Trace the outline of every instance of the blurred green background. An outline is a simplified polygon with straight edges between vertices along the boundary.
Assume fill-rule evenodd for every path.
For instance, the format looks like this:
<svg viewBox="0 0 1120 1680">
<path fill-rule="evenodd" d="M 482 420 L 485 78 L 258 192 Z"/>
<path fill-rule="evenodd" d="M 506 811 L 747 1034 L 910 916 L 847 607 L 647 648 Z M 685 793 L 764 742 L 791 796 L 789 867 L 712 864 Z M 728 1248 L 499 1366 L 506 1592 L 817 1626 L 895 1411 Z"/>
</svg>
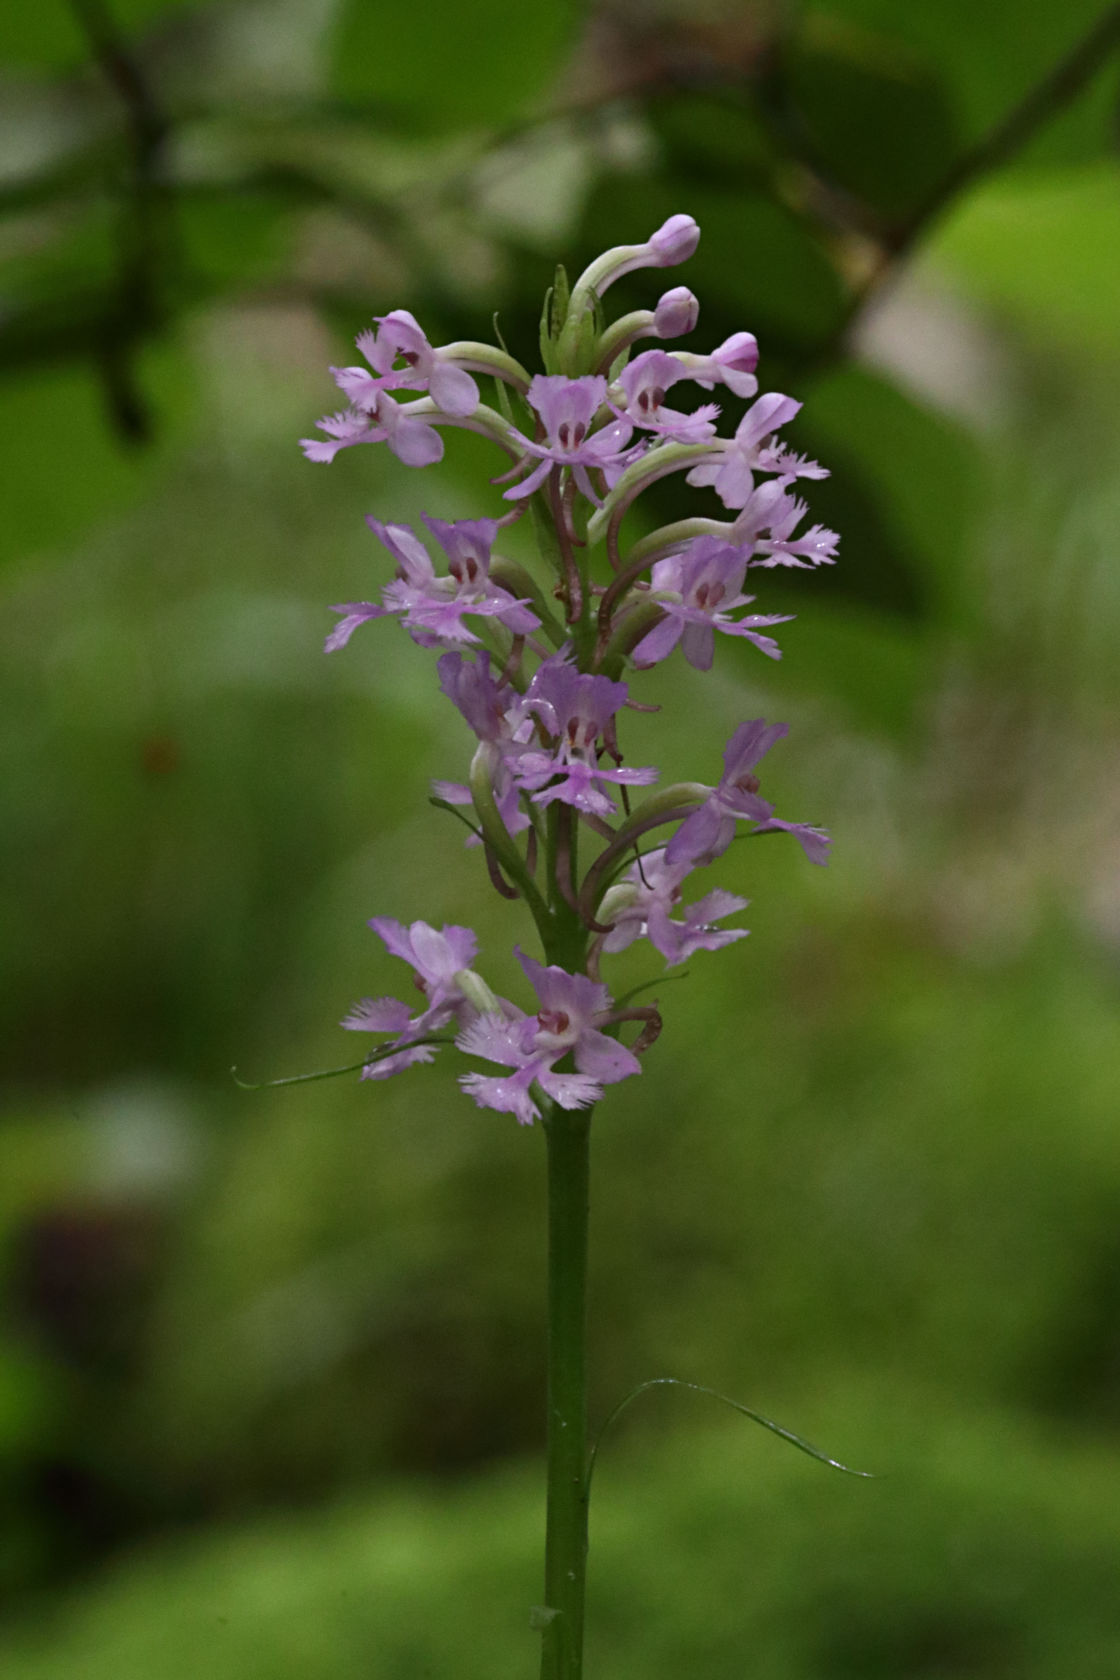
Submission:
<svg viewBox="0 0 1120 1680">
<path fill-rule="evenodd" d="M 642 1379 L 667 1373 L 724 1388 L 880 1478 L 837 1477 L 694 1393 L 655 1391 L 620 1422 L 601 1460 L 593 1512 L 589 1673 L 621 1680 L 1110 1680 L 1120 1673 L 1120 967 L 1120 664 L 1120 8 L 947 0 L 511 2 L 49 0 L 0 8 L 0 294 L 4 1082 L 0 1106 L 0 1666 L 9 1680 L 407 1680 L 532 1674 L 542 1501 L 542 1138 L 463 1099 L 444 1064 L 377 1087 L 348 1080 L 247 1095 L 231 1083 L 340 1063 L 354 1048 L 335 1024 L 355 998 L 400 987 L 367 916 L 473 923 L 502 985 L 524 920 L 491 893 L 456 824 L 425 804 L 429 777 L 462 775 L 467 732 L 435 691 L 430 658 L 389 625 L 324 660 L 327 603 L 367 596 L 384 564 L 361 519 L 492 513 L 494 456 L 464 433 L 423 477 L 371 448 L 313 468 L 294 443 L 337 399 L 326 372 L 374 312 L 410 307 L 436 341 L 502 333 L 528 359 L 550 272 L 691 211 L 704 237 L 686 270 L 632 276 L 610 296 L 621 311 L 683 281 L 701 296 L 700 349 L 745 326 L 760 336 L 764 385 L 806 400 L 791 441 L 833 467 L 811 511 L 844 535 L 834 573 L 763 579 L 761 610 L 794 610 L 780 667 L 728 643 L 705 680 L 677 660 L 647 684 L 666 708 L 631 734 L 671 776 L 713 778 L 730 728 L 755 714 L 792 723 L 765 783 L 781 812 L 833 830 L 833 865 L 810 870 L 793 845 L 735 849 L 720 878 L 751 896 L 751 939 L 662 988 L 666 1033 L 597 1119 L 591 1329 L 596 1417 Z M 675 517 L 677 488 L 648 517 Z"/>
</svg>

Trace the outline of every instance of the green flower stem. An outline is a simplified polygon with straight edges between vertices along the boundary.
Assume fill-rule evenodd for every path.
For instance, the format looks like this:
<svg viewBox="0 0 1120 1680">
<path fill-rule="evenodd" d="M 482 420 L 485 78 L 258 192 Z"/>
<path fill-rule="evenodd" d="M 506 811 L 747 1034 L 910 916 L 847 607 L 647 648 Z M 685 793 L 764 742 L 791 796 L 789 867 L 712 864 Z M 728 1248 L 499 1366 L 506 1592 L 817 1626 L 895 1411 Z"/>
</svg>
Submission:
<svg viewBox="0 0 1120 1680">
<path fill-rule="evenodd" d="M 643 457 L 626 469 L 602 504 L 591 517 L 588 524 L 588 542 L 593 545 L 601 539 L 609 526 L 618 523 L 636 496 L 653 483 L 674 472 L 710 460 L 718 461 L 723 457 L 715 445 L 723 440 L 716 440 L 708 443 L 692 444 L 673 442 L 659 444 Z"/>
<path fill-rule="evenodd" d="M 589 1181 L 590 1110 L 563 1110 L 553 1103 L 545 1114 L 548 1182 L 548 1357 L 545 1606 L 538 1618 L 542 1637 L 541 1680 L 581 1680 L 582 1665 L 588 1514 L 586 1360 L 585 1335 Z"/>
<path fill-rule="evenodd" d="M 513 461 L 520 462 L 524 452 L 516 438 L 514 428 L 498 413 L 481 402 L 468 416 L 447 416 L 431 397 L 423 397 L 408 406 L 408 417 L 423 420 L 431 419 L 434 424 L 443 423 L 470 430 L 490 439 L 504 449 Z"/>
<path fill-rule="evenodd" d="M 619 318 L 604 331 L 596 347 L 596 360 L 595 371 L 607 376 L 616 358 L 640 337 L 648 334 L 655 321 L 654 311 L 638 310 Z"/>
<path fill-rule="evenodd" d="M 647 567 L 663 555 L 702 535 L 711 535 L 728 542 L 732 541 L 733 523 L 698 517 L 693 517 L 661 527 L 638 539 L 629 549 L 628 556 L 631 566 L 640 562 Z"/>
<path fill-rule="evenodd" d="M 492 780 L 497 764 L 496 750 L 490 743 L 482 742 L 476 750 L 469 773 L 469 781 L 475 813 L 486 844 L 526 901 L 543 942 L 547 942 L 552 931 L 548 908 L 538 889 L 516 844 L 505 828 L 494 798 Z"/>
<path fill-rule="evenodd" d="M 504 379 L 514 386 L 523 394 L 528 390 L 530 375 L 522 365 L 507 352 L 492 345 L 475 341 L 456 341 L 442 347 L 442 357 L 470 370 Z"/>
<path fill-rule="evenodd" d="M 565 627 L 553 614 L 536 579 L 520 563 L 501 557 L 496 557 L 491 561 L 490 576 L 493 581 L 519 599 L 527 599 L 540 619 L 543 632 L 557 649 L 568 639 Z"/>
</svg>

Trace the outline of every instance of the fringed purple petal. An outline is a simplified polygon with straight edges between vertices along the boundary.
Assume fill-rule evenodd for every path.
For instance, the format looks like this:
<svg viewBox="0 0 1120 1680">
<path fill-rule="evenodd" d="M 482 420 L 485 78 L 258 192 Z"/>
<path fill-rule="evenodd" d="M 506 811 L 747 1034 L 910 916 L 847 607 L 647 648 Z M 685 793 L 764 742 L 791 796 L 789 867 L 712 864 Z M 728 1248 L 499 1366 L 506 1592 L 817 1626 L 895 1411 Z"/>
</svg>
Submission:
<svg viewBox="0 0 1120 1680">
<path fill-rule="evenodd" d="M 330 610 L 345 615 L 327 636 L 324 645 L 324 651 L 329 653 L 338 650 L 347 644 L 355 629 L 364 623 L 382 616 L 386 616 L 386 611 L 383 607 L 367 602 L 357 602 L 334 606 Z"/>
</svg>

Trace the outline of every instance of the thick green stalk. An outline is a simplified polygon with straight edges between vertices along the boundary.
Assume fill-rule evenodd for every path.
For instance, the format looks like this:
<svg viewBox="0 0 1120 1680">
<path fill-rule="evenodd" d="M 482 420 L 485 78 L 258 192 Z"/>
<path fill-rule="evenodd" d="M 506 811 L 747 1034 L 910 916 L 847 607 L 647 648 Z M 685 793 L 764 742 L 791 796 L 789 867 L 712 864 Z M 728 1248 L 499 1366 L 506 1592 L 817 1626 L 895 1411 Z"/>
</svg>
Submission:
<svg viewBox="0 0 1120 1680">
<path fill-rule="evenodd" d="M 587 1258 L 590 1110 L 566 1111 L 552 1103 L 544 1119 L 548 1160 L 548 1330 L 547 1499 L 544 1615 L 540 1618 L 542 1641 L 541 1680 L 581 1680 L 588 1514 L 585 1319 Z"/>
</svg>

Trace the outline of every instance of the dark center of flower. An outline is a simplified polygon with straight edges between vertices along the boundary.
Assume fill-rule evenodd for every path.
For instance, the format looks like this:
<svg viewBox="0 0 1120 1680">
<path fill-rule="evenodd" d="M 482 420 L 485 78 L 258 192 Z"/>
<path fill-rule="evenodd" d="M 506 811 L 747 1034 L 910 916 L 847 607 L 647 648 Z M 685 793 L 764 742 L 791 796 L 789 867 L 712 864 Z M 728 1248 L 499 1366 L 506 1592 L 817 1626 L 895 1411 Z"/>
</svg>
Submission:
<svg viewBox="0 0 1120 1680">
<path fill-rule="evenodd" d="M 573 749 L 586 753 L 592 749 L 598 734 L 598 727 L 595 721 L 576 715 L 568 719 L 565 732 Z"/>
<path fill-rule="evenodd" d="M 475 554 L 468 552 L 453 558 L 449 563 L 449 573 L 461 585 L 475 586 L 482 573 L 483 569 L 480 559 Z"/>
<path fill-rule="evenodd" d="M 748 772 L 737 778 L 734 785 L 740 791 L 747 794 L 755 794 L 759 791 L 760 783 L 757 777 Z"/>
<path fill-rule="evenodd" d="M 560 447 L 566 450 L 578 448 L 586 436 L 586 428 L 580 421 L 570 425 L 568 421 L 563 421 L 558 425 L 556 436 Z"/>
<path fill-rule="evenodd" d="M 540 1028 L 545 1031 L 559 1036 L 567 1032 L 570 1026 L 570 1018 L 564 1010 L 541 1010 L 537 1017 Z"/>
</svg>

